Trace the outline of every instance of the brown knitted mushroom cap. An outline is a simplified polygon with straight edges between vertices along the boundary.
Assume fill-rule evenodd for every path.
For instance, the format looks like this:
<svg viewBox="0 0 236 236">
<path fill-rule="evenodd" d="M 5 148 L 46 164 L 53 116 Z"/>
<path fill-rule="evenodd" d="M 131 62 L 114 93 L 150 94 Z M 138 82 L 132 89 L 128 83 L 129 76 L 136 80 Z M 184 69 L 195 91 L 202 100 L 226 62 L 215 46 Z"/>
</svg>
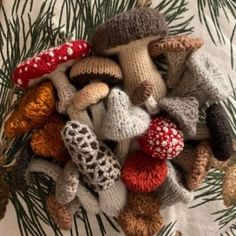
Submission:
<svg viewBox="0 0 236 236">
<path fill-rule="evenodd" d="M 60 229 L 65 230 L 70 230 L 72 226 L 72 214 L 70 210 L 65 206 L 64 206 L 57 202 L 55 196 L 49 196 L 47 199 L 46 203 L 47 205 L 47 209 L 50 215 L 53 219 L 55 223 L 59 226 Z"/>
<path fill-rule="evenodd" d="M 199 38 L 195 38 L 185 35 L 177 35 L 175 36 L 170 36 L 160 40 L 153 42 L 149 44 L 149 52 L 150 56 L 155 58 L 156 57 L 166 52 L 174 52 L 191 51 L 195 50 L 199 48 L 203 45 L 203 40 Z"/>
<path fill-rule="evenodd" d="M 93 36 L 92 43 L 96 51 L 101 53 L 108 49 L 114 48 L 118 46 L 127 44 L 133 41 L 145 38 L 156 36 L 161 38 L 167 35 L 168 29 L 163 15 L 159 13 L 159 11 L 155 9 L 145 8 L 134 8 L 134 9 L 118 14 L 111 18 L 106 22 L 102 24 L 97 27 Z"/>
<path fill-rule="evenodd" d="M 85 83 L 91 80 L 96 80 L 106 82 L 109 84 L 117 84 L 121 82 L 122 80 L 122 71 L 119 65 L 111 59 L 103 57 L 92 56 L 81 60 L 75 63 L 71 69 L 70 74 L 70 79 L 77 82 L 81 84 Z"/>
<path fill-rule="evenodd" d="M 97 83 L 93 83 L 86 86 L 81 90 L 77 92 L 74 96 L 72 100 L 73 105 L 80 111 L 84 110 L 91 105 L 98 103 L 101 100 L 106 97 L 109 93 L 109 89 L 108 85 L 102 82 L 95 82 Z"/>
</svg>

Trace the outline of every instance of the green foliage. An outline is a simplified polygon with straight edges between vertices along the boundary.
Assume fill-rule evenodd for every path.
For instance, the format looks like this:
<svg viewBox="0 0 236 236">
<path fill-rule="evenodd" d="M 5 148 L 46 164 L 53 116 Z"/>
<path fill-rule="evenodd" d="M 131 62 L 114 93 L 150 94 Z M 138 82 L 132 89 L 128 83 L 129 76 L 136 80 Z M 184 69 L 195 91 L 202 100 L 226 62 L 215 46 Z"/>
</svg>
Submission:
<svg viewBox="0 0 236 236">
<path fill-rule="evenodd" d="M 176 222 L 170 222 L 169 224 L 165 225 L 157 235 L 158 236 L 174 236 L 175 231 L 174 233 L 173 229 L 174 231 L 174 227 L 176 223 Z"/>
</svg>

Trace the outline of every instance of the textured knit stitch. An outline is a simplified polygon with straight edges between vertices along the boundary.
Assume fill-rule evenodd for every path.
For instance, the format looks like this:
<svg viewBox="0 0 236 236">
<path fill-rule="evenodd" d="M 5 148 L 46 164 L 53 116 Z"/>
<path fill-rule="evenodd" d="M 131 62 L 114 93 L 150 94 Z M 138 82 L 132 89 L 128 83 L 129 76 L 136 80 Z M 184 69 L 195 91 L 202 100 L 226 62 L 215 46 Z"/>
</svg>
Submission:
<svg viewBox="0 0 236 236">
<path fill-rule="evenodd" d="M 65 167 L 61 176 L 59 176 L 56 182 L 56 198 L 59 203 L 64 204 L 68 203 L 74 199 L 78 190 L 79 184 L 79 174 L 77 168 L 77 166 L 72 162 L 68 162 Z"/>
<path fill-rule="evenodd" d="M 107 112 L 104 118 L 104 121 L 101 128 L 101 134 L 104 138 L 116 141 L 120 141 L 126 139 L 135 137 L 140 135 L 146 131 L 149 125 L 150 121 L 149 115 L 145 111 L 138 107 L 131 104 L 130 100 L 126 93 L 117 88 L 113 88 L 108 98 Z"/>
<path fill-rule="evenodd" d="M 10 195 L 11 194 L 10 189 L 8 185 L 4 180 L 4 171 L 0 171 L 0 220 L 4 218 L 6 212 L 6 208 L 9 201 Z"/>
<path fill-rule="evenodd" d="M 206 110 L 206 122 L 209 129 L 210 137 L 210 141 L 213 153 L 216 158 L 222 161 L 224 161 L 230 158 L 233 152 L 233 144 L 231 134 L 231 126 L 227 116 L 227 114 L 224 109 L 220 104 L 215 104 L 211 106 Z"/>
<path fill-rule="evenodd" d="M 193 38 L 187 35 L 176 35 L 174 36 L 170 36 L 160 40 L 150 43 L 149 48 L 149 53 L 151 57 L 156 58 L 162 54 L 166 57 L 167 62 L 168 66 L 167 77 L 167 84 L 169 88 L 174 88 L 178 83 L 180 79 L 184 72 L 186 64 L 186 60 L 191 52 L 198 49 L 199 48 L 203 45 L 203 40 L 199 38 Z"/>
<path fill-rule="evenodd" d="M 191 136 L 185 135 L 184 139 L 185 138 L 187 140 L 204 140 L 209 138 L 210 137 L 209 130 L 206 124 L 207 123 L 202 123 L 198 122 L 196 126 L 196 133 L 193 135 L 189 135 Z"/>
<path fill-rule="evenodd" d="M 236 173 L 236 165 L 234 164 L 235 165 L 230 166 L 227 170 L 224 177 L 223 184 L 223 196 L 224 204 L 228 207 L 236 204 L 236 183 L 235 179 Z"/>
<path fill-rule="evenodd" d="M 147 131 L 138 139 L 140 147 L 140 149 L 146 153 L 148 155 L 155 158 L 162 159 L 171 159 L 176 157 L 182 150 L 184 146 L 184 141 L 182 132 L 178 129 L 176 125 L 168 118 L 164 117 L 160 116 L 162 117 L 157 117 L 153 119 Z"/>
<path fill-rule="evenodd" d="M 125 207 L 127 195 L 127 191 L 125 185 L 119 180 L 117 181 L 116 181 L 112 187 L 104 191 L 101 191 L 99 195 L 99 203 L 101 210 L 107 214 L 108 216 L 112 216 L 117 217 L 121 210 Z"/>
<path fill-rule="evenodd" d="M 231 94 L 232 90 L 230 84 L 228 80 L 224 75 L 219 67 L 215 63 L 212 58 L 198 50 L 198 51 L 192 53 L 189 57 L 187 61 L 187 68 L 185 72 L 178 85 L 174 88 L 170 94 L 170 96 L 179 97 L 184 97 L 188 96 L 195 97 L 198 101 L 200 106 L 201 105 L 209 101 L 219 101 L 227 98 Z"/>
<path fill-rule="evenodd" d="M 179 97 L 176 97 L 172 98 L 163 98 L 159 103 L 160 108 L 167 112 L 170 116 L 178 122 L 178 125 L 182 130 L 184 134 L 190 136 L 194 136 L 196 133 L 196 127 L 198 119 L 198 108 L 199 104 L 197 100 L 193 97 L 185 97 L 183 98 Z"/>
<path fill-rule="evenodd" d="M 25 177 L 25 173 L 29 163 L 31 159 L 33 154 L 31 150 L 30 146 L 27 142 L 27 144 L 23 146 L 19 153 L 16 157 L 16 163 L 14 171 L 14 181 L 16 190 L 24 191 L 27 189 L 27 185 Z"/>
<path fill-rule="evenodd" d="M 118 221 L 127 236 L 151 236 L 155 235 L 159 232 L 163 225 L 163 219 L 159 212 L 159 200 L 150 194 L 131 193 L 131 191 L 128 195 L 128 199 L 127 204 L 124 210 L 123 209 L 118 218 Z"/>
<path fill-rule="evenodd" d="M 76 164 L 83 177 L 84 181 L 91 187 L 96 191 L 103 190 L 107 189 L 113 185 L 115 180 L 119 178 L 120 172 L 120 166 L 114 155 L 108 147 L 104 144 L 98 142 L 97 138 L 87 125 L 82 124 L 76 121 L 69 121 L 64 128 L 62 134 L 65 144 L 73 160 Z"/>
<path fill-rule="evenodd" d="M 155 196 L 159 199 L 161 204 L 161 208 L 165 208 L 165 207 L 173 205 L 179 202 L 188 203 L 193 200 L 194 197 L 193 192 L 188 191 L 183 185 L 181 182 L 181 176 L 180 172 L 177 171 L 172 164 L 168 160 L 167 164 L 168 168 L 168 173 L 166 178 L 163 184 L 159 187 L 155 193 Z"/>
<path fill-rule="evenodd" d="M 71 80 L 82 85 L 87 83 L 90 81 L 97 80 L 102 81 L 109 84 L 114 84 L 121 83 L 123 75 L 120 66 L 115 62 L 108 58 L 95 56 L 91 56 L 83 59 L 75 63 L 71 69 L 70 74 L 70 76 Z"/>
<path fill-rule="evenodd" d="M 123 182 L 130 191 L 137 192 L 151 192 L 157 189 L 164 181 L 167 174 L 167 170 L 166 161 L 146 156 L 145 154 L 139 151 L 136 151 L 128 156 L 124 163 L 122 167 L 121 174 L 121 178 Z"/>
</svg>

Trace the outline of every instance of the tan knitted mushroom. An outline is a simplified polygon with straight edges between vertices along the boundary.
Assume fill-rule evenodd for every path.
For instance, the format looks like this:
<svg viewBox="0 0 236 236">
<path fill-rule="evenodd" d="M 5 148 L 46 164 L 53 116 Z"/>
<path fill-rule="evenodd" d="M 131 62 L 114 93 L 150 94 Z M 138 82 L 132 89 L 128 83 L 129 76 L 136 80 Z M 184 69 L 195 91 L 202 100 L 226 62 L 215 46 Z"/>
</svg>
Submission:
<svg viewBox="0 0 236 236">
<path fill-rule="evenodd" d="M 160 40 L 150 43 L 149 48 L 149 53 L 151 57 L 156 58 L 162 54 L 166 57 L 168 66 L 167 85 L 170 88 L 174 88 L 178 83 L 184 71 L 185 67 L 186 60 L 189 55 L 192 51 L 196 50 L 202 46 L 203 44 L 203 40 L 199 38 L 195 38 L 185 35 L 176 35 L 174 36 L 170 36 Z"/>
</svg>

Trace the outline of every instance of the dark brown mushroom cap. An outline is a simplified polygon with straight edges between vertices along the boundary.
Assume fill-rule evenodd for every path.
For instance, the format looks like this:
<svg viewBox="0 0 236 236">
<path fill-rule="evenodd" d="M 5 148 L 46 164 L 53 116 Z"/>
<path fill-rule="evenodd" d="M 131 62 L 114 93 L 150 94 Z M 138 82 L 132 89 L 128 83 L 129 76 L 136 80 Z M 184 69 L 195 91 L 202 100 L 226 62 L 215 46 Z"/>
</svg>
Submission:
<svg viewBox="0 0 236 236">
<path fill-rule="evenodd" d="M 168 31 L 167 25 L 164 16 L 157 11 L 159 10 L 147 8 L 134 8 L 134 9 L 118 14 L 110 19 L 106 22 L 102 24 L 97 27 L 93 36 L 92 41 L 95 51 L 101 53 L 108 49 L 114 48 L 121 45 L 124 45 L 136 40 L 156 36 L 161 38 L 167 35 Z"/>
<path fill-rule="evenodd" d="M 82 84 L 95 79 L 101 81 L 106 82 L 110 84 L 117 84 L 121 82 L 123 76 L 121 68 L 117 63 L 112 60 L 108 58 L 103 57 L 91 56 L 76 62 L 71 69 L 70 74 L 70 79 L 79 83 Z"/>
</svg>

